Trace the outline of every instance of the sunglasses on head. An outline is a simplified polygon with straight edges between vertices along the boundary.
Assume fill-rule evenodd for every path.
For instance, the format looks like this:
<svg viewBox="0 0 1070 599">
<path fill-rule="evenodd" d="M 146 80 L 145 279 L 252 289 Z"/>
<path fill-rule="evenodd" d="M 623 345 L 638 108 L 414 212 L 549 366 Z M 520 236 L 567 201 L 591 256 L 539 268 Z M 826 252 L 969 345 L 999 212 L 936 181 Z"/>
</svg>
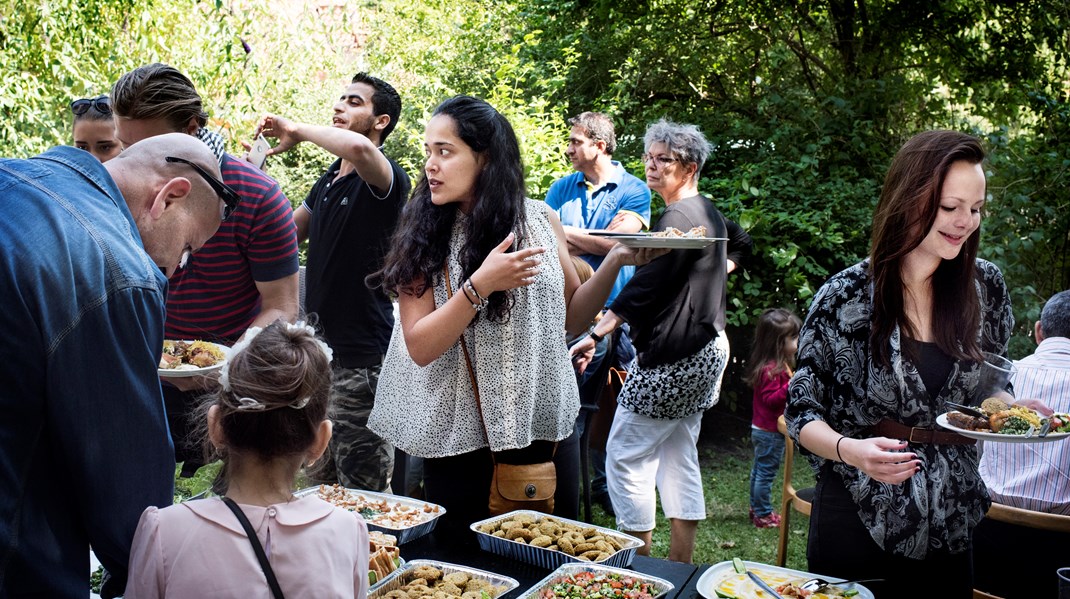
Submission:
<svg viewBox="0 0 1070 599">
<path fill-rule="evenodd" d="M 224 202 L 223 220 L 226 220 L 232 213 L 237 206 L 240 200 L 240 196 L 230 187 L 219 180 L 199 165 L 191 161 L 185 159 L 172 156 L 168 156 L 164 159 L 170 163 L 180 163 L 189 165 L 203 178 Z"/>
<path fill-rule="evenodd" d="M 79 116 L 84 115 L 90 108 L 94 108 L 99 113 L 110 116 L 112 112 L 108 95 L 102 95 L 91 99 L 85 98 L 76 100 L 70 103 L 70 108 L 74 115 Z"/>
</svg>

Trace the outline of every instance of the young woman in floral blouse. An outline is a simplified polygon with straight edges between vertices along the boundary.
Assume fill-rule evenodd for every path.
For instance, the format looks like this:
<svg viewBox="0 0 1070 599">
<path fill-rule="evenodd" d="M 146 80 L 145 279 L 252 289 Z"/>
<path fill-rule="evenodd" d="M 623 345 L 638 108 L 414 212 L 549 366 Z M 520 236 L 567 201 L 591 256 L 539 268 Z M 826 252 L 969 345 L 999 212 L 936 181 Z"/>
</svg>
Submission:
<svg viewBox="0 0 1070 599">
<path fill-rule="evenodd" d="M 968 403 L 977 382 L 983 352 L 1005 354 L 1014 319 L 1002 273 L 992 263 L 976 258 L 986 189 L 983 148 L 975 137 L 952 131 L 928 131 L 911 138 L 894 157 L 875 212 L 870 257 L 832 277 L 816 294 L 800 335 L 797 371 L 791 382 L 786 413 L 790 433 L 805 450 L 818 477 L 808 543 L 809 570 L 846 578 L 884 578 L 884 583 L 866 583 L 878 597 L 908 592 L 924 579 L 926 596 L 965 597 L 972 596 L 971 533 L 991 503 L 978 472 L 979 451 L 973 441 L 941 429 L 935 422 L 948 401 Z"/>
</svg>

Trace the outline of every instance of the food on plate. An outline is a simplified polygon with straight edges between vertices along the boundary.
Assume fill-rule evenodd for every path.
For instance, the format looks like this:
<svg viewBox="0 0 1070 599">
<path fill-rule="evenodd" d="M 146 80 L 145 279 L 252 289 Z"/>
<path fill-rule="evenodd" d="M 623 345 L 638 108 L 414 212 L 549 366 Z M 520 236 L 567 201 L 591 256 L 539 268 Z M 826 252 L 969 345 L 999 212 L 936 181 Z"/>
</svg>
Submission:
<svg viewBox="0 0 1070 599">
<path fill-rule="evenodd" d="M 389 501 L 383 498 L 370 496 L 346 488 L 338 484 L 320 486 L 316 492 L 320 498 L 341 508 L 357 512 L 369 523 L 387 528 L 398 529 L 412 527 L 427 521 L 436 516 L 442 510 L 439 506 L 425 503 L 421 506 L 399 501 Z"/>
<path fill-rule="evenodd" d="M 215 344 L 200 340 L 190 341 L 165 340 L 162 354 L 159 364 L 159 369 L 169 369 L 174 370 L 204 368 L 220 364 L 225 358 L 225 354 Z"/>
<path fill-rule="evenodd" d="M 981 402 L 980 409 L 989 415 L 991 415 L 1006 410 L 1010 407 L 1004 400 L 996 397 L 989 397 Z"/>
<path fill-rule="evenodd" d="M 538 599 L 651 599 L 661 593 L 659 589 L 652 583 L 633 576 L 622 575 L 614 572 L 579 572 L 577 573 L 556 578 L 540 591 Z"/>
<path fill-rule="evenodd" d="M 990 430 L 989 425 L 989 421 L 987 417 L 978 417 L 969 415 L 956 411 L 952 411 L 947 414 L 948 423 L 961 429 L 968 430 Z"/>
<path fill-rule="evenodd" d="M 1002 399 L 991 397 L 983 401 L 979 409 L 987 415 L 986 418 L 970 416 L 957 411 L 952 411 L 947 414 L 948 424 L 965 430 L 1013 435 L 1026 435 L 1031 428 L 1035 431 L 1039 431 L 1048 419 L 1031 409 L 1021 405 L 1008 406 Z M 1052 425 L 1049 432 L 1070 432 L 1070 416 L 1054 414 L 1050 417 Z"/>
<path fill-rule="evenodd" d="M 665 230 L 653 233 L 652 237 L 665 237 L 688 238 L 701 238 L 706 236 L 706 227 L 701 225 L 693 228 L 686 232 L 686 233 L 673 227 L 667 227 Z"/>
<path fill-rule="evenodd" d="M 373 585 L 382 580 L 399 567 L 401 563 L 400 550 L 397 546 L 397 537 L 380 531 L 370 530 L 369 535 L 370 542 L 369 561 L 369 584 Z"/>
<path fill-rule="evenodd" d="M 531 545 L 553 551 L 559 551 L 583 561 L 599 562 L 607 559 L 625 547 L 619 538 L 607 534 L 591 526 L 580 526 L 549 516 L 545 516 L 537 519 L 530 514 L 519 513 L 509 518 L 483 524 L 478 527 L 479 532 L 519 543 Z"/>
<path fill-rule="evenodd" d="M 1070 414 L 1066 413 L 1054 413 L 1050 418 L 1052 424 L 1051 427 L 1050 432 L 1055 433 L 1070 433 Z"/>
<path fill-rule="evenodd" d="M 859 592 L 853 588 L 845 589 L 832 585 L 819 592 L 814 592 L 802 589 L 800 585 L 808 579 L 785 572 L 768 570 L 752 566 L 750 570 L 773 588 L 779 594 L 786 599 L 850 599 L 857 596 Z M 743 572 L 733 572 L 724 578 L 714 589 L 716 596 L 723 599 L 768 599 L 769 595 L 763 591 Z"/>
<path fill-rule="evenodd" d="M 410 570 L 401 573 L 402 583 L 399 587 L 382 595 L 385 599 L 443 599 L 447 597 L 460 597 L 464 599 L 492 599 L 506 591 L 507 587 L 494 585 L 490 580 L 463 572 L 452 572 L 447 574 L 440 569 L 430 565 L 420 565 Z"/>
<path fill-rule="evenodd" d="M 1015 406 L 989 416 L 990 427 L 993 432 L 1005 434 L 1026 434 L 1032 426 L 1036 431 L 1041 425 L 1041 420 L 1039 414 L 1032 410 L 1023 406 Z"/>
</svg>

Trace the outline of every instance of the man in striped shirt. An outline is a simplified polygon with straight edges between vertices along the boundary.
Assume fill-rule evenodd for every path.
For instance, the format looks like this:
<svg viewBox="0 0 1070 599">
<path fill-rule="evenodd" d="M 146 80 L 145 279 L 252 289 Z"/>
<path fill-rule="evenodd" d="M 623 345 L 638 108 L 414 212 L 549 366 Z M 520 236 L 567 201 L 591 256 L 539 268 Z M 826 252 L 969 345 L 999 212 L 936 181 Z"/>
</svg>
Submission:
<svg viewBox="0 0 1070 599">
<path fill-rule="evenodd" d="M 1067 559 L 1068 535 L 1046 530 L 1027 528 L 985 518 L 976 528 L 974 544 L 975 588 L 1002 596 L 1054 596 L 1055 568 L 1070 565 Z M 994 502 L 1036 511 L 1070 515 L 1070 444 L 1066 441 L 1033 443 L 985 442 L 981 457 L 980 472 Z M 1015 362 L 1016 369 L 1011 379 L 1017 400 L 1037 399 L 1058 413 L 1070 412 L 1070 290 L 1063 290 L 1048 300 L 1034 329 L 1038 347 L 1033 354 Z M 1010 571 L 1033 571 L 1033 576 L 1006 576 Z"/>
<path fill-rule="evenodd" d="M 980 470 L 993 501 L 1030 510 L 1070 515 L 1070 444 L 1063 442 L 1050 443 L 987 443 L 983 449 Z M 1033 354 L 1015 362 L 1016 371 L 1011 376 L 1016 399 L 1037 399 L 1058 413 L 1070 412 L 1070 289 L 1056 294 L 1048 300 L 1034 329 L 1038 347 Z"/>
<path fill-rule="evenodd" d="M 207 340 L 230 346 L 251 326 L 265 326 L 280 318 L 292 322 L 298 314 L 298 248 L 291 204 L 274 180 L 250 164 L 224 151 L 222 136 L 205 128 L 208 116 L 190 79 L 170 65 L 155 63 L 132 70 L 117 81 L 110 93 L 117 137 L 124 146 L 164 133 L 183 132 L 203 140 L 218 158 L 223 182 L 236 190 L 242 200 L 219 228 L 218 232 L 176 272 L 170 276 L 166 304 L 165 338 L 170 339 Z M 163 385 L 170 429 L 176 452 L 176 461 L 183 462 L 182 475 L 191 476 L 202 463 L 201 447 L 191 446 L 189 432 L 196 424 L 189 421 L 190 408 L 210 383 L 204 380 L 168 379 Z"/>
</svg>

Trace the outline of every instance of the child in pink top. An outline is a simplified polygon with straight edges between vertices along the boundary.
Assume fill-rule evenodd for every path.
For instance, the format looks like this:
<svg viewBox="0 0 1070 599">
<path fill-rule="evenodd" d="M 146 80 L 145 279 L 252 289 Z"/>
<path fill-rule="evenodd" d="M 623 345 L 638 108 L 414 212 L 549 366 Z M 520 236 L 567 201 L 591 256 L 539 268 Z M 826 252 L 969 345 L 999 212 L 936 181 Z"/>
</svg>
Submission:
<svg viewBox="0 0 1070 599">
<path fill-rule="evenodd" d="M 249 522 L 285 597 L 364 598 L 368 588 L 369 540 L 367 526 L 360 516 L 332 505 L 313 495 L 297 498 L 292 494 L 299 469 L 320 459 L 331 436 L 332 424 L 326 419 L 331 379 L 331 349 L 304 323 L 290 324 L 279 320 L 262 330 L 255 326 L 234 346 L 220 374 L 220 388 L 201 409 L 204 432 L 223 461 L 225 496 L 234 502 Z M 126 598 L 189 597 L 241 598 L 271 596 L 264 570 L 241 523 L 222 498 L 207 498 L 158 509 L 150 506 L 143 512 L 133 541 Z"/>
<path fill-rule="evenodd" d="M 788 385 L 793 372 L 801 322 L 795 314 L 788 310 L 777 308 L 763 311 L 757 322 L 750 360 L 747 381 L 753 388 L 752 442 L 754 449 L 754 459 L 750 480 L 750 517 L 757 528 L 779 527 L 781 517 L 774 512 L 771 502 L 771 484 L 778 472 L 785 447 L 784 437 L 777 430 L 777 419 L 784 411 L 787 399 Z"/>
</svg>

